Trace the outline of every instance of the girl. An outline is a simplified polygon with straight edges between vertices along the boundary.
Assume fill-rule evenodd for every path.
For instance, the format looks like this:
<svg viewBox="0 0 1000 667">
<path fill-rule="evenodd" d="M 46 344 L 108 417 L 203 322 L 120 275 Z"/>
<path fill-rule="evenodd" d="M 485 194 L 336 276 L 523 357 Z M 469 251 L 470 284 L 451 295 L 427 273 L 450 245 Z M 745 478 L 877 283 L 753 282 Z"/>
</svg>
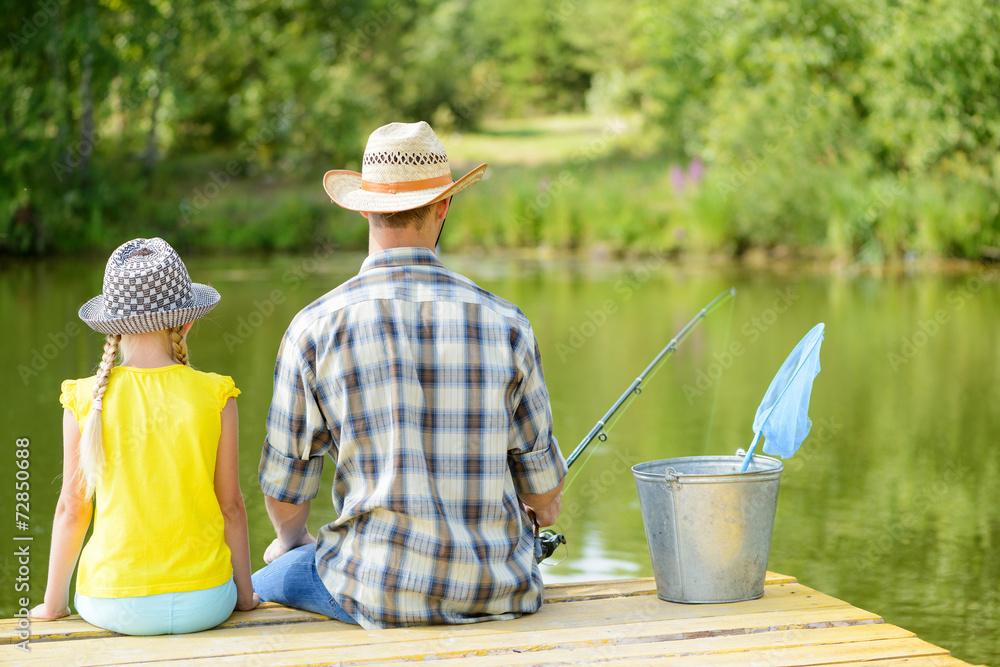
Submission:
<svg viewBox="0 0 1000 667">
<path fill-rule="evenodd" d="M 235 610 L 251 610 L 260 602 L 251 584 L 247 520 L 238 478 L 237 390 L 231 378 L 190 368 L 185 338 L 193 322 L 214 308 L 221 297 L 211 286 L 192 283 L 182 260 L 164 240 L 134 239 L 117 248 L 107 263 L 102 293 L 82 306 L 78 316 L 92 328 L 108 336 L 96 376 L 62 383 L 64 458 L 62 487 L 54 522 L 45 602 L 32 610 L 32 618 L 55 619 L 68 615 L 69 582 L 80 557 L 75 605 L 80 615 L 91 624 L 124 634 L 143 635 L 193 632 L 215 627 Z M 94 531 L 81 556 L 80 549 L 96 507 Z"/>
</svg>

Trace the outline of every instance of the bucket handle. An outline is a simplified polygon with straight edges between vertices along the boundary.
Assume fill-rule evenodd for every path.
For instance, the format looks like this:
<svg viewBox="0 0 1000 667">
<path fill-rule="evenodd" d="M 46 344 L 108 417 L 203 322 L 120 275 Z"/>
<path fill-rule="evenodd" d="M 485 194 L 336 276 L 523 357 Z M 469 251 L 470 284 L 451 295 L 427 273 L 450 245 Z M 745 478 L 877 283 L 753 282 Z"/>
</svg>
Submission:
<svg viewBox="0 0 1000 667">
<path fill-rule="evenodd" d="M 669 467 L 665 470 L 664 475 L 668 489 L 679 490 L 681 487 L 679 480 L 680 475 L 673 467 Z"/>
</svg>

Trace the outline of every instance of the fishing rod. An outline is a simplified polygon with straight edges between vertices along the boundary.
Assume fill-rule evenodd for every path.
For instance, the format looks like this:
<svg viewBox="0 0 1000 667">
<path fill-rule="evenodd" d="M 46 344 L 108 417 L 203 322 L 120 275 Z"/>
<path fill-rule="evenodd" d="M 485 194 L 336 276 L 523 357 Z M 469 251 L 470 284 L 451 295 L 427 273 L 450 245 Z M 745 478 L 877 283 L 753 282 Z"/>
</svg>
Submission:
<svg viewBox="0 0 1000 667">
<path fill-rule="evenodd" d="M 642 393 L 642 383 L 652 373 L 656 371 L 669 354 L 673 354 L 688 332 L 714 309 L 736 294 L 736 289 L 731 287 L 711 300 L 692 320 L 687 323 L 655 357 L 576 447 L 567 459 L 567 466 L 571 467 L 587 447 L 596 439 L 602 442 L 607 440 L 607 433 L 611 428 L 609 421 L 620 411 L 624 412 L 632 398 Z M 559 545 L 567 543 L 564 536 L 549 529 L 540 530 L 536 521 L 534 527 L 536 561 L 540 562 L 551 555 Z"/>
</svg>

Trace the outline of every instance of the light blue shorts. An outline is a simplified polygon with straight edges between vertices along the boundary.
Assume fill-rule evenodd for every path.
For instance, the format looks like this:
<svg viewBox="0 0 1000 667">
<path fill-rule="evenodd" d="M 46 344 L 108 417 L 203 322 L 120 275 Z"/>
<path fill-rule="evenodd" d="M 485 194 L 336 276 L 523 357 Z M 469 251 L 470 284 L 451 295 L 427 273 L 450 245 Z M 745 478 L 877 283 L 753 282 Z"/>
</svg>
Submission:
<svg viewBox="0 0 1000 667">
<path fill-rule="evenodd" d="M 234 610 L 237 599 L 237 589 L 232 579 L 222 585 L 202 590 L 158 594 L 146 596 L 113 598 L 95 598 L 76 593 L 75 606 L 80 616 L 90 624 L 115 632 L 128 635 L 147 635 L 180 634 L 202 631 L 216 626 L 225 621 Z"/>
</svg>

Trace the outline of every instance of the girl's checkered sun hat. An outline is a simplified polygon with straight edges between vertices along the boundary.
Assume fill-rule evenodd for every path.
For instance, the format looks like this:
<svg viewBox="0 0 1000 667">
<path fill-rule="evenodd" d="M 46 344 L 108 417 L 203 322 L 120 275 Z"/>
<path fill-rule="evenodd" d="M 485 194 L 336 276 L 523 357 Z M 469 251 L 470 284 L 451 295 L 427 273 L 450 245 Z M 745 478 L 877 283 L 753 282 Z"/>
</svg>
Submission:
<svg viewBox="0 0 1000 667">
<path fill-rule="evenodd" d="M 370 135 L 364 154 L 361 173 L 347 170 L 330 170 L 323 177 L 324 188 L 333 202 L 348 210 L 382 213 L 390 213 L 414 209 L 445 199 L 478 182 L 487 168 L 487 164 L 481 164 L 456 181 L 452 177 L 446 151 L 427 122 L 421 121 L 416 123 L 392 123 L 379 128 Z"/>
<path fill-rule="evenodd" d="M 87 325 L 99 332 L 109 334 L 135 334 L 164 330 L 194 321 L 207 313 L 219 303 L 220 295 L 213 287 L 192 283 L 184 263 L 169 244 L 160 238 L 131 240 L 117 248 L 108 260 L 104 277 L 102 294 L 86 302 L 79 310 L 79 316 Z"/>
</svg>

